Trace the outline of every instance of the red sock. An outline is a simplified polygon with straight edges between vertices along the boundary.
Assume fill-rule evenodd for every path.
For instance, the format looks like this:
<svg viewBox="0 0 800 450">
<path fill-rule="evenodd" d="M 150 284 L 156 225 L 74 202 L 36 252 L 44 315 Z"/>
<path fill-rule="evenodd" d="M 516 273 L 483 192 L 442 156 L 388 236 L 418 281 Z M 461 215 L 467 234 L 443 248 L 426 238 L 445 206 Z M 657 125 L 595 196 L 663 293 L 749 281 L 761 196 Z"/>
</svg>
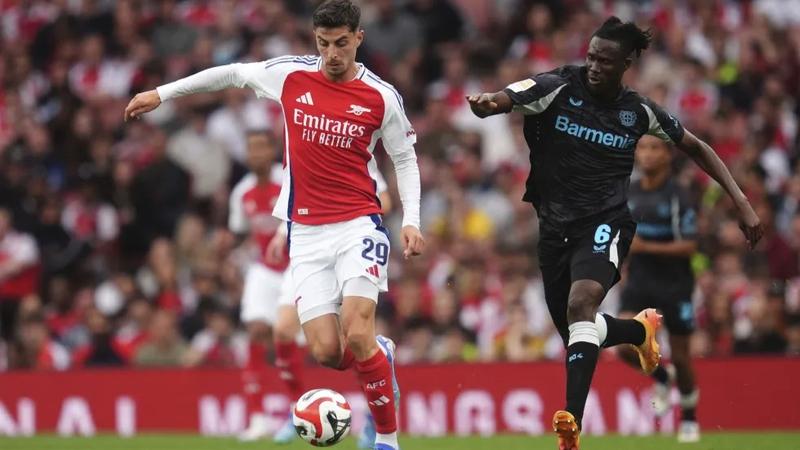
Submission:
<svg viewBox="0 0 800 450">
<path fill-rule="evenodd" d="M 367 360 L 356 363 L 356 370 L 368 403 L 370 411 L 375 421 L 377 432 L 381 434 L 397 432 L 397 423 L 391 373 L 391 366 L 385 354 L 379 350 L 375 355 Z"/>
<path fill-rule="evenodd" d="M 246 366 L 242 373 L 242 381 L 243 391 L 247 405 L 248 415 L 255 413 L 263 413 L 263 395 L 264 391 L 263 380 L 263 373 L 267 367 L 265 359 L 266 353 L 266 347 L 261 343 L 250 341 L 248 349 L 248 361 Z"/>
<path fill-rule="evenodd" d="M 342 371 L 351 369 L 356 365 L 355 356 L 349 348 L 345 347 L 343 354 L 342 359 L 337 369 Z"/>
<path fill-rule="evenodd" d="M 302 368 L 303 364 L 302 357 L 302 353 L 295 342 L 276 342 L 276 354 L 275 365 L 280 371 L 280 376 L 286 385 L 291 398 L 297 400 L 305 391 L 302 378 Z"/>
</svg>

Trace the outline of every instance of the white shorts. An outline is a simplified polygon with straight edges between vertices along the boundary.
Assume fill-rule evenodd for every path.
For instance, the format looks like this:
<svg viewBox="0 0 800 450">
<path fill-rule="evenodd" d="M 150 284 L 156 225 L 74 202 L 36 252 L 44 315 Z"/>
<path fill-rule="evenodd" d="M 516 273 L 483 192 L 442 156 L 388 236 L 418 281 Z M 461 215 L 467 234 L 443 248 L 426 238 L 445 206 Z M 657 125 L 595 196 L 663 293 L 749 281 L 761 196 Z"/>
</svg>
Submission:
<svg viewBox="0 0 800 450">
<path fill-rule="evenodd" d="M 343 295 L 343 289 L 347 283 L 344 295 L 355 295 L 370 298 L 377 302 L 378 292 L 388 290 L 388 267 L 390 248 L 390 241 L 378 215 L 370 215 L 344 222 L 322 225 L 304 225 L 292 222 L 290 230 L 290 267 L 295 289 L 295 301 L 300 321 L 304 323 L 326 314 L 338 314 Z"/>
<path fill-rule="evenodd" d="M 279 272 L 266 267 L 260 263 L 253 263 L 248 268 L 245 278 L 240 315 L 242 322 L 263 321 L 270 325 L 274 324 L 277 319 L 277 311 L 279 306 L 286 305 L 293 305 L 293 296 L 294 292 L 289 271 Z"/>
</svg>

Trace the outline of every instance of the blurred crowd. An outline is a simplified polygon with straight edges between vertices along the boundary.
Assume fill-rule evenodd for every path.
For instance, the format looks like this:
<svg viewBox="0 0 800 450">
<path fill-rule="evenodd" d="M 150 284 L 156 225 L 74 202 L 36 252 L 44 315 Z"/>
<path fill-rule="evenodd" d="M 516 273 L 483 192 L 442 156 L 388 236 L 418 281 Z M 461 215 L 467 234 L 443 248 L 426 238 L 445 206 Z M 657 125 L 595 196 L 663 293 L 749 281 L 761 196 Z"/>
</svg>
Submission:
<svg viewBox="0 0 800 450">
<path fill-rule="evenodd" d="M 678 154 L 674 168 L 680 183 L 690 190 L 699 208 L 699 251 L 692 260 L 698 282 L 694 298 L 698 329 L 691 344 L 697 358 L 750 354 L 800 355 L 800 168 L 797 163 L 800 86 L 800 0 L 563 0 L 364 0 L 362 24 L 367 34 L 358 59 L 399 89 L 418 135 L 417 151 L 423 182 L 422 218 L 428 247 L 424 256 L 408 261 L 392 256 L 390 290 L 379 302 L 379 330 L 398 340 L 400 362 L 525 361 L 560 358 L 563 349 L 547 314 L 536 258 L 537 220 L 533 207 L 520 201 L 530 164 L 518 114 L 479 120 L 468 111 L 464 94 L 499 90 L 507 84 L 564 64 L 581 64 L 591 33 L 610 13 L 652 28 L 655 38 L 651 47 L 627 74 L 626 82 L 662 105 L 716 149 L 755 206 L 768 230 L 757 250 L 748 253 L 731 202 L 695 165 Z M 0 0 L 0 370 L 128 365 L 228 367 L 242 365 L 247 342 L 238 315 L 244 269 L 253 259 L 253 246 L 226 230 L 227 204 L 231 188 L 245 173 L 245 132 L 264 128 L 282 136 L 280 107 L 241 89 L 181 98 L 132 123 L 123 123 L 123 110 L 131 95 L 211 66 L 239 61 L 256 61 L 287 54 L 315 54 L 309 17 L 315 2 L 295 0 L 139 0 Z M 392 164 L 381 150 L 375 152 L 398 206 Z M 603 309 L 614 312 L 623 282 L 609 293 Z M 386 219 L 397 237 L 401 218 L 399 205 Z"/>
</svg>

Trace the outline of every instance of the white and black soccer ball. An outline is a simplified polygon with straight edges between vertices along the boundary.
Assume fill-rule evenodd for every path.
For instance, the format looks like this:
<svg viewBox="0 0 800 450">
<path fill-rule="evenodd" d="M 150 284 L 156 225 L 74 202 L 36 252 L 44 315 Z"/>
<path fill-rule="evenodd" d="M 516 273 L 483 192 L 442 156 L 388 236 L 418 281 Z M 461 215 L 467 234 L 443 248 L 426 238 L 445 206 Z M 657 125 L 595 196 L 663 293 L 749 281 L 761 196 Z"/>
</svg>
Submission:
<svg viewBox="0 0 800 450">
<path fill-rule="evenodd" d="M 307 442 L 316 447 L 325 447 L 334 445 L 342 441 L 349 432 L 351 424 L 351 409 L 345 398 L 338 392 L 328 389 L 315 389 L 305 393 L 298 399 L 293 411 L 293 423 L 299 436 Z"/>
</svg>

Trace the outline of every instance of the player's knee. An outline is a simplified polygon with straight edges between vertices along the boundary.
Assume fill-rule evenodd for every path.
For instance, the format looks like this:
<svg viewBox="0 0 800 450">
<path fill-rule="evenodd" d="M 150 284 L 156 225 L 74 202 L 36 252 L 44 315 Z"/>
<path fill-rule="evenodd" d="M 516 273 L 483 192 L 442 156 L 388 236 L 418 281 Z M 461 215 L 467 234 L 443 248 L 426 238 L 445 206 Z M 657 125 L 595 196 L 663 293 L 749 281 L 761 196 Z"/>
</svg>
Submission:
<svg viewBox="0 0 800 450">
<path fill-rule="evenodd" d="M 567 313 L 568 322 L 573 323 L 581 321 L 590 321 L 594 322 L 597 308 L 603 297 L 602 287 L 598 283 L 597 288 L 586 286 L 574 290 L 570 294 L 568 302 Z"/>
<path fill-rule="evenodd" d="M 336 342 L 319 342 L 311 345 L 311 353 L 315 360 L 322 365 L 331 368 L 338 368 L 342 359 L 343 353 L 338 341 Z"/>
<path fill-rule="evenodd" d="M 357 357 L 362 358 L 369 357 L 376 345 L 374 335 L 366 330 L 366 327 L 356 327 L 356 329 L 347 330 L 345 336 L 346 344 L 348 347 Z"/>
<path fill-rule="evenodd" d="M 567 311 L 568 320 L 569 324 L 581 321 L 593 321 L 595 313 L 593 300 L 588 296 L 580 294 L 579 295 L 571 296 L 568 304 Z"/>
</svg>

